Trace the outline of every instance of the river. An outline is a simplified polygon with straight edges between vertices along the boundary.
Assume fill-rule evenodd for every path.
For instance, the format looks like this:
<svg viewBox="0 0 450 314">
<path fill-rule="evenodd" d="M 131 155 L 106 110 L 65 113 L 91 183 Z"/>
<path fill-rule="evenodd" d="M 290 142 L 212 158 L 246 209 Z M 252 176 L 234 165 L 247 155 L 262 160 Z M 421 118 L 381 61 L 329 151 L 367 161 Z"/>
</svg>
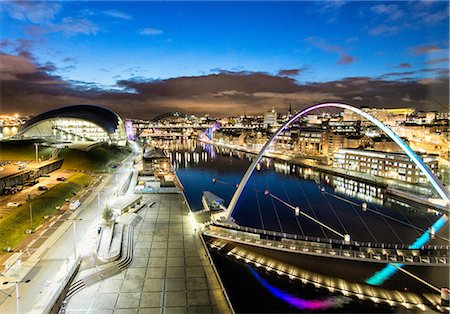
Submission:
<svg viewBox="0 0 450 314">
<path fill-rule="evenodd" d="M 380 187 L 315 171 L 280 161 L 264 158 L 250 179 L 236 207 L 233 217 L 240 225 L 303 235 L 325 238 L 340 238 L 335 233 L 302 216 L 296 216 L 292 210 L 275 199 L 264 195 L 266 190 L 303 211 L 341 234 L 350 234 L 352 239 L 359 241 L 408 245 L 412 243 L 431 225 L 439 218 L 435 213 L 420 209 L 392 200 L 388 200 Z M 297 312 L 300 308 L 284 301 L 278 290 L 288 295 L 324 303 L 329 305 L 315 309 L 321 312 L 377 312 L 396 311 L 386 306 L 378 305 L 374 308 L 372 303 L 357 301 L 306 286 L 300 287 L 291 285 L 268 274 L 260 274 L 246 266 L 231 260 L 222 254 L 213 253 L 214 259 L 235 308 L 237 312 Z M 254 155 L 213 146 L 190 140 L 161 142 L 161 147 L 167 150 L 171 158 L 173 167 L 184 187 L 186 197 L 193 211 L 202 210 L 201 198 L 203 191 L 210 191 L 224 199 L 227 205 Z M 438 237 L 427 244 L 449 244 Z M 448 235 L 448 223 L 439 234 Z M 362 210 L 362 203 L 366 203 L 368 210 Z"/>
</svg>

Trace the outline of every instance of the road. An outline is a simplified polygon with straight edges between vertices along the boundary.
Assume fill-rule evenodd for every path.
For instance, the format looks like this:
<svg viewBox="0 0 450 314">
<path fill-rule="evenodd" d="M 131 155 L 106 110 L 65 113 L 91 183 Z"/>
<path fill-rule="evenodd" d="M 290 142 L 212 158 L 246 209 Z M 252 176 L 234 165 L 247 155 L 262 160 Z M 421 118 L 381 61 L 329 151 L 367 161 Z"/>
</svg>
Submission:
<svg viewBox="0 0 450 314">
<path fill-rule="evenodd" d="M 98 205 L 98 195 L 100 195 L 100 203 L 113 199 L 119 184 L 124 181 L 133 169 L 133 162 L 137 152 L 133 152 L 123 163 L 121 168 L 117 169 L 116 174 L 108 174 L 105 179 L 95 187 L 91 188 L 90 194 L 84 203 L 75 211 L 75 219 L 71 222 L 65 223 L 61 223 L 59 228 L 66 228 L 57 241 L 51 246 L 46 248 L 39 258 L 39 261 L 27 276 L 18 285 L 20 298 L 19 299 L 19 310 L 16 305 L 14 286 L 6 290 L 1 290 L 3 293 L 0 300 L 0 312 L 4 313 L 25 312 L 30 311 L 50 286 L 53 279 L 58 271 L 64 271 L 68 266 L 69 259 L 72 258 L 72 263 L 75 251 L 78 256 L 88 256 L 95 250 L 100 211 Z M 7 297 L 8 293 L 12 297 Z M 30 280 L 28 283 L 23 282 Z"/>
<path fill-rule="evenodd" d="M 14 194 L 0 195 L 0 215 L 2 216 L 10 213 L 16 210 L 18 207 L 7 207 L 7 202 L 17 202 L 21 204 L 21 206 L 27 206 L 27 198 L 29 193 L 32 199 L 46 192 L 44 191 L 39 191 L 38 188 L 40 186 L 45 186 L 49 189 L 62 182 L 55 180 L 59 177 L 63 177 L 68 178 L 75 172 L 66 170 L 57 170 L 49 174 L 49 177 L 41 177 L 37 180 L 40 182 L 32 186 L 23 186 L 23 190 L 19 192 Z"/>
</svg>

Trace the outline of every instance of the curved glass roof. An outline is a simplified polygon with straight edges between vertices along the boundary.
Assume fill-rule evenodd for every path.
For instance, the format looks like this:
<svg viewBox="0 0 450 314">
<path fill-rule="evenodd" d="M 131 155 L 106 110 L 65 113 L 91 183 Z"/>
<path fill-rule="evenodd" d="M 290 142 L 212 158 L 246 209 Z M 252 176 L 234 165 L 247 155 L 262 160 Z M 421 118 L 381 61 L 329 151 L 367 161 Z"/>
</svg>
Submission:
<svg viewBox="0 0 450 314">
<path fill-rule="evenodd" d="M 19 134 L 24 132 L 35 124 L 51 119 L 60 118 L 71 118 L 87 120 L 100 126 L 110 134 L 114 133 L 118 127 L 121 119 L 117 114 L 110 110 L 96 105 L 80 104 L 82 105 L 76 105 L 68 106 L 48 111 L 38 115 L 27 121 L 20 129 Z"/>
</svg>

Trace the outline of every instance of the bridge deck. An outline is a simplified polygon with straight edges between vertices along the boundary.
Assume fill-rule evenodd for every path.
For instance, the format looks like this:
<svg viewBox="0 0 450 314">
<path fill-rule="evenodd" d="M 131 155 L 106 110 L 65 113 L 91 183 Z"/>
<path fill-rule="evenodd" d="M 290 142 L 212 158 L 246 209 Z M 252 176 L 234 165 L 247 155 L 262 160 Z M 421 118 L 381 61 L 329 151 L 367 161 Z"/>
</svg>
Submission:
<svg viewBox="0 0 450 314">
<path fill-rule="evenodd" d="M 290 239 L 286 237 L 272 236 L 271 234 L 255 233 L 251 232 L 250 230 L 246 232 L 235 228 L 228 228 L 221 226 L 213 225 L 203 232 L 203 234 L 211 237 L 254 246 L 293 253 L 328 257 L 361 261 L 365 262 L 388 263 L 399 263 L 409 265 L 432 266 L 449 266 L 448 251 L 444 249 L 442 252 L 438 250 L 433 251 L 429 250 L 425 251 L 421 250 L 393 249 L 370 247 L 343 246 L 339 247 L 330 243 L 324 242 L 316 242 Z M 425 252 L 432 253 L 434 255 L 425 255 Z"/>
</svg>

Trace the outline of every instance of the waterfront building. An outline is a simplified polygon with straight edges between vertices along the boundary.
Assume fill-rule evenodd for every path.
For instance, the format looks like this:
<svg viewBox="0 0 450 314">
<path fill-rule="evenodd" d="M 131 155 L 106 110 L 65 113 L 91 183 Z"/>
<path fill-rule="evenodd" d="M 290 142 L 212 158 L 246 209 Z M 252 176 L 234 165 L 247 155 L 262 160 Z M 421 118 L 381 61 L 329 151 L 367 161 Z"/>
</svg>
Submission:
<svg viewBox="0 0 450 314">
<path fill-rule="evenodd" d="M 373 146 L 372 144 L 373 149 L 377 151 L 392 152 L 402 152 L 402 150 L 398 144 L 397 144 L 388 137 L 384 135 L 380 135 L 382 136 L 374 137 L 372 138 Z M 403 138 L 402 139 L 405 143 L 409 145 L 409 141 L 407 139 Z"/>
<path fill-rule="evenodd" d="M 402 153 L 378 151 L 374 150 L 350 149 L 339 149 L 334 155 L 333 166 L 339 168 L 369 174 L 375 176 L 384 177 L 392 179 L 397 179 L 405 182 L 414 183 L 426 183 L 427 180 L 425 176 L 410 159 L 406 154 Z M 419 156 L 428 167 L 436 174 L 438 174 L 438 159 L 436 155 L 426 154 L 419 154 Z"/>
<path fill-rule="evenodd" d="M 118 145 L 126 145 L 127 141 L 127 136 L 124 122 L 117 114 L 110 110 L 99 106 L 91 105 L 75 105 L 63 107 L 45 112 L 32 118 L 22 125 L 17 134 L 17 138 L 35 138 L 66 142 L 103 142 L 114 143 Z"/>
<path fill-rule="evenodd" d="M 278 124 L 277 121 L 277 113 L 273 107 L 272 110 L 269 111 L 264 114 L 264 123 L 263 123 L 266 128 L 268 128 Z"/>
<path fill-rule="evenodd" d="M 343 143 L 343 148 L 356 148 L 372 146 L 373 144 L 373 139 L 365 135 L 351 135 L 346 137 L 345 136 Z"/>
<path fill-rule="evenodd" d="M 388 109 L 382 108 L 360 108 L 364 111 L 382 122 L 386 125 L 390 126 L 394 126 L 406 121 L 414 114 L 415 110 L 414 108 L 392 108 Z M 343 121 L 357 121 L 361 120 L 361 116 L 358 115 L 352 111 L 348 110 L 344 110 L 343 115 Z"/>
<path fill-rule="evenodd" d="M 147 147 L 143 155 L 142 160 L 142 168 L 141 175 L 156 175 L 162 173 L 166 173 L 170 172 L 170 160 L 168 156 L 164 152 L 162 149 L 154 147 Z"/>
<path fill-rule="evenodd" d="M 327 125 L 326 126 L 328 130 L 334 133 L 339 134 L 348 135 L 346 136 L 353 135 L 359 135 L 361 131 L 361 122 L 360 120 L 356 121 L 344 121 L 339 120 L 335 121 L 329 121 Z"/>
<path fill-rule="evenodd" d="M 294 145 L 294 149 L 295 153 L 302 155 L 313 156 L 323 156 L 327 155 L 328 151 L 328 133 L 322 129 L 316 128 L 302 128 L 298 135 Z"/>
</svg>

